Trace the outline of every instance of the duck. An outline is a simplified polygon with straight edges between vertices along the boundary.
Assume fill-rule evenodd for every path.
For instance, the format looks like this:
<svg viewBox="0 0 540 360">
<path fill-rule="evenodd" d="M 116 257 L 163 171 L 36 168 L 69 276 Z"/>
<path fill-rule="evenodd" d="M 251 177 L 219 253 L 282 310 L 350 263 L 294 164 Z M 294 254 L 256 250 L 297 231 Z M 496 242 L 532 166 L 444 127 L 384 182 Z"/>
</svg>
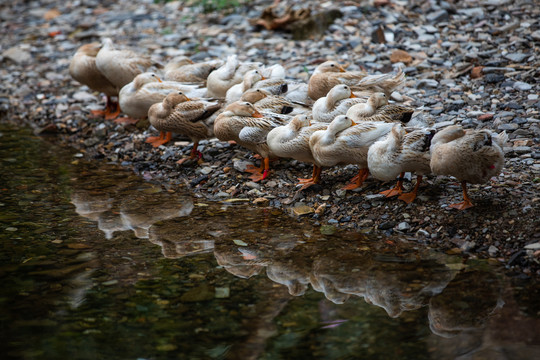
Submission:
<svg viewBox="0 0 540 360">
<path fill-rule="evenodd" d="M 72 78 L 82 84 L 86 85 L 91 89 L 105 94 L 107 100 L 105 110 L 95 110 L 91 112 L 94 116 L 103 116 L 107 119 L 115 118 L 119 112 L 117 112 L 118 106 L 117 102 L 112 100 L 112 98 L 118 96 L 119 88 L 110 81 L 100 72 L 96 65 L 96 57 L 101 47 L 100 43 L 93 43 L 85 44 L 78 48 L 70 62 L 69 68 L 69 72 Z"/>
<path fill-rule="evenodd" d="M 206 89 L 197 85 L 185 84 L 174 81 L 163 81 L 155 73 L 149 72 L 145 72 L 136 76 L 133 81 L 124 86 L 120 91 L 119 96 L 119 102 L 121 110 L 129 117 L 115 120 L 120 123 L 136 123 L 139 119 L 143 119 L 147 117 L 150 106 L 163 100 L 168 94 L 180 91 L 193 98 L 200 98 L 206 96 Z"/>
<path fill-rule="evenodd" d="M 410 121 L 415 110 L 408 106 L 392 103 L 388 104 L 388 98 L 386 94 L 380 92 L 376 92 L 371 95 L 366 103 L 355 104 L 348 109 L 346 115 L 356 122 L 367 121 L 373 121 L 396 122 L 408 123 Z"/>
<path fill-rule="evenodd" d="M 367 160 L 367 156 L 369 148 L 373 143 L 390 132 L 393 126 L 391 123 L 379 122 L 366 122 L 356 123 L 345 115 L 338 115 L 328 126 L 326 130 L 315 131 L 311 136 L 309 140 L 309 144 L 316 165 L 320 167 L 329 167 L 337 165 L 342 165 L 355 164 L 359 166 L 359 170 L 358 175 L 353 178 L 351 183 L 342 189 L 351 190 L 360 187 L 369 174 Z"/>
<path fill-rule="evenodd" d="M 265 89 L 249 89 L 241 96 L 240 100 L 252 103 L 259 112 L 263 112 L 268 111 L 277 114 L 286 114 L 295 115 L 301 113 L 311 112 L 311 109 L 300 104 L 292 102 L 281 96 L 273 95 Z"/>
<path fill-rule="evenodd" d="M 310 137 L 315 131 L 326 130 L 329 124 L 325 123 L 317 123 L 311 124 L 311 118 L 306 114 L 298 114 L 290 120 L 288 124 L 277 127 L 271 130 L 267 136 L 267 143 L 270 150 L 274 155 L 283 158 L 291 158 L 299 161 L 313 164 L 313 174 L 311 178 L 307 179 L 299 179 L 299 184 L 303 185 L 300 190 L 304 189 L 319 182 L 321 169 L 315 162 L 309 144 Z"/>
<path fill-rule="evenodd" d="M 212 116 L 221 109 L 222 104 L 217 101 L 192 100 L 186 96 L 182 91 L 168 94 L 162 102 L 154 104 L 149 108 L 148 115 L 150 123 L 154 128 L 160 131 L 160 137 L 147 138 L 147 142 L 151 143 L 155 147 L 159 146 L 170 140 L 172 132 L 188 136 L 193 142 L 193 147 L 191 152 L 189 158 L 180 159 L 177 163 L 182 165 L 185 161 L 203 157 L 198 150 L 198 145 L 199 141 L 213 136 Z"/>
<path fill-rule="evenodd" d="M 258 82 L 265 79 L 260 70 L 258 69 L 254 69 L 249 71 L 245 74 L 241 83 L 233 85 L 232 87 L 227 90 L 225 98 L 227 103 L 231 103 L 239 100 L 244 92 L 250 89 Z"/>
<path fill-rule="evenodd" d="M 378 108 L 384 105 L 388 104 L 388 98 L 385 93 L 379 92 L 371 94 L 366 102 L 360 102 L 351 107 L 346 111 L 346 115 L 355 121 L 374 115 Z"/>
<path fill-rule="evenodd" d="M 223 60 L 214 60 L 198 63 L 194 63 L 192 60 L 185 56 L 180 56 L 173 59 L 166 64 L 164 68 L 164 80 L 188 83 L 205 83 L 210 73 L 223 64 Z"/>
<path fill-rule="evenodd" d="M 313 119 L 316 121 L 330 123 L 337 115 L 345 115 L 351 106 L 364 102 L 366 101 L 356 97 L 348 85 L 338 84 L 331 89 L 325 97 L 322 97 L 315 101 L 312 111 L 313 113 Z"/>
<path fill-rule="evenodd" d="M 350 86 L 353 91 L 369 91 L 374 92 L 378 91 L 386 93 L 388 97 L 396 89 L 404 83 L 404 73 L 400 68 L 396 75 L 389 74 L 375 75 L 369 75 L 363 71 L 347 71 L 338 63 L 334 61 L 327 61 L 317 66 L 308 83 L 308 95 L 314 100 L 324 97 L 333 87 L 339 84 L 344 84 Z"/>
<path fill-rule="evenodd" d="M 269 165 L 270 157 L 275 157 L 270 150 L 266 141 L 267 134 L 274 128 L 285 124 L 288 120 L 279 118 L 264 117 L 251 103 L 244 101 L 237 101 L 227 106 L 222 113 L 217 116 L 214 123 L 214 131 L 215 135 L 219 140 L 226 141 L 234 141 L 239 145 L 257 153 L 262 157 L 261 167 L 257 169 L 252 167 L 247 170 L 254 174 L 250 177 L 253 181 L 257 182 L 267 178 L 269 173 Z"/>
<path fill-rule="evenodd" d="M 424 174 L 431 174 L 430 159 L 431 159 L 430 150 L 431 141 L 436 130 L 428 128 L 415 130 L 408 133 L 404 129 L 402 124 L 396 122 L 388 135 L 372 144 L 368 151 L 368 168 L 371 175 L 377 179 L 383 181 L 388 181 L 393 180 L 399 175 L 398 181 L 396 185 L 393 189 L 382 191 L 381 194 L 390 197 L 398 195 L 400 200 L 410 203 L 416 198 L 417 192 Z M 414 190 L 408 193 L 403 193 L 403 177 L 405 172 L 414 172 L 418 175 Z"/>
<path fill-rule="evenodd" d="M 258 63 L 240 63 L 236 55 L 231 55 L 223 65 L 210 73 L 207 79 L 206 85 L 208 90 L 208 97 L 225 98 L 227 92 L 233 85 L 241 83 L 243 81 L 243 77 L 247 71 L 258 68 Z"/>
<path fill-rule="evenodd" d="M 100 72 L 112 83 L 120 89 L 132 81 L 138 75 L 150 68 L 153 64 L 152 60 L 149 57 L 142 55 L 130 50 L 116 50 L 111 38 L 104 38 L 102 41 L 102 46 L 96 57 L 96 65 Z"/>
<path fill-rule="evenodd" d="M 474 206 L 467 192 L 467 183 L 476 184 L 481 184 L 486 182 L 492 177 L 500 174 L 504 165 L 504 145 L 508 140 L 507 132 L 497 134 L 487 129 L 466 131 L 459 125 L 452 125 L 441 130 L 434 135 L 430 146 L 431 158 L 430 165 L 432 173 L 436 175 L 448 175 L 457 178 L 461 183 L 463 198 L 462 202 L 449 205 L 449 207 L 460 210 L 464 210 Z"/>
</svg>

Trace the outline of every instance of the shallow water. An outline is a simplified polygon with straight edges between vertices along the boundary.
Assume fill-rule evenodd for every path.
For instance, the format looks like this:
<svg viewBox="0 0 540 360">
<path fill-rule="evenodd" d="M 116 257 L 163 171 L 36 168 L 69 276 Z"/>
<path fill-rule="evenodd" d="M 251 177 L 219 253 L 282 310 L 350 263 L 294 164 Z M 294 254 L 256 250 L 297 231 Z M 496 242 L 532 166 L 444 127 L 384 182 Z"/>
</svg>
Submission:
<svg viewBox="0 0 540 360">
<path fill-rule="evenodd" d="M 0 329 L 2 358 L 43 359 L 459 359 L 531 359 L 540 357 L 540 288 L 537 282 L 506 277 L 502 268 L 483 261 L 445 255 L 404 239 L 369 238 L 360 234 L 340 232 L 330 227 L 315 227 L 288 217 L 275 210 L 253 208 L 242 202 L 211 203 L 196 199 L 182 189 L 168 189 L 143 181 L 129 171 L 112 164 L 85 160 L 83 154 L 74 154 L 35 137 L 27 130 L 16 130 L 0 125 L 0 240 L 2 245 L 0 269 Z"/>
</svg>

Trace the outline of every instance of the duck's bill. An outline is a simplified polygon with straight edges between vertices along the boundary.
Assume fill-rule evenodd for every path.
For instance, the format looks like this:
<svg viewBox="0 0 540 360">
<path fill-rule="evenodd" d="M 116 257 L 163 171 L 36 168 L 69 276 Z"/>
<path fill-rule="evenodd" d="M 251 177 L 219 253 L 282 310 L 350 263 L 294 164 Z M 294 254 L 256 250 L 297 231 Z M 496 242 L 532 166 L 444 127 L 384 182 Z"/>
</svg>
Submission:
<svg viewBox="0 0 540 360">
<path fill-rule="evenodd" d="M 260 112 L 256 110 L 252 115 L 253 117 L 258 118 L 263 118 L 263 116 Z"/>
</svg>

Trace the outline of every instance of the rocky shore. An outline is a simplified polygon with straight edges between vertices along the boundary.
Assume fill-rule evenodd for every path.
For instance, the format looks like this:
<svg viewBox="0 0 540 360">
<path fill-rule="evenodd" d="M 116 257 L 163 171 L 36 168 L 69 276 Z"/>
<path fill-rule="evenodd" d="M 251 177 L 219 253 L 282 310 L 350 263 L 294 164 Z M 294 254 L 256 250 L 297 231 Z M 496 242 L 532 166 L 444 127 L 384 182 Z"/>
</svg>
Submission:
<svg viewBox="0 0 540 360">
<path fill-rule="evenodd" d="M 253 24 L 273 1 L 245 1 L 233 8 L 209 11 L 211 5 L 233 3 L 225 1 L 202 1 L 206 6 L 188 6 L 184 2 L 83 0 L 61 2 L 43 0 L 34 2 L 14 1 L 0 5 L 3 34 L 0 44 L 1 79 L 0 104 L 1 121 L 32 126 L 38 134 L 56 133 L 53 140 L 76 148 L 84 157 L 116 162 L 131 168 L 145 179 L 161 183 L 170 188 L 187 187 L 196 196 L 213 200 L 250 202 L 254 205 L 281 209 L 300 220 L 322 225 L 381 235 L 400 234 L 421 244 L 470 257 L 493 258 L 521 276 L 540 274 L 540 9 L 535 1 L 484 0 L 461 2 L 433 1 L 395 1 L 377 7 L 371 1 L 290 2 L 294 9 L 310 9 L 315 26 L 331 11 L 339 10 L 342 14 L 333 23 L 312 27 L 307 34 L 288 29 L 267 30 Z M 461 200 L 461 187 L 453 178 L 428 176 L 416 200 L 408 205 L 396 199 L 387 199 L 377 193 L 392 186 L 369 178 L 363 188 L 353 191 L 341 190 L 358 170 L 353 166 L 324 169 L 321 184 L 300 192 L 296 186 L 297 178 L 310 176 L 311 165 L 287 160 L 274 161 L 270 177 L 259 183 L 251 182 L 243 170 L 247 164 L 259 164 L 253 154 L 239 147 L 213 139 L 200 143 L 204 155 L 200 164 L 177 165 L 176 161 L 191 151 L 189 140 L 177 136 L 172 143 L 153 149 L 144 139 L 154 133 L 144 121 L 126 126 L 90 116 L 90 111 L 103 108 L 105 98 L 71 79 L 68 72 L 70 58 L 81 44 L 99 40 L 103 36 L 113 37 L 116 43 L 150 55 L 158 62 L 165 63 L 173 56 L 186 55 L 196 62 L 237 53 L 240 59 L 283 65 L 291 78 L 307 81 L 316 65 L 329 58 L 349 65 L 349 69 L 363 68 L 372 73 L 384 73 L 403 67 L 407 77 L 406 85 L 399 92 L 406 102 L 417 109 L 413 117 L 432 123 L 436 129 L 456 123 L 468 128 L 487 128 L 508 133 L 509 141 L 505 150 L 506 162 L 502 174 L 488 183 L 468 187 L 475 207 L 459 212 L 447 206 Z M 275 10 L 278 14 L 286 9 L 288 1 L 281 1 Z"/>
</svg>

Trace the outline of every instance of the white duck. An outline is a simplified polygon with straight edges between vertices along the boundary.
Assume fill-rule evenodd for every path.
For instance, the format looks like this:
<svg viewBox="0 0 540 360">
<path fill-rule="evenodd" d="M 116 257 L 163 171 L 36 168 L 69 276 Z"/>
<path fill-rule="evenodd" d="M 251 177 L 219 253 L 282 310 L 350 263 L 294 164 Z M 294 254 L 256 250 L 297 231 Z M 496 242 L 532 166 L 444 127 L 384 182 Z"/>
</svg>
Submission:
<svg viewBox="0 0 540 360">
<path fill-rule="evenodd" d="M 302 190 L 318 182 L 320 178 L 321 168 L 315 162 L 309 144 L 310 137 L 315 131 L 326 130 L 329 124 L 323 123 L 316 123 L 311 126 L 309 117 L 303 113 L 295 116 L 288 124 L 274 128 L 267 134 L 267 143 L 271 152 L 277 156 L 283 158 L 291 158 L 300 161 L 314 164 L 312 179 L 299 179 L 301 185 L 303 183 Z"/>
<path fill-rule="evenodd" d="M 105 94 L 107 99 L 106 110 L 92 111 L 92 114 L 96 116 L 103 116 L 107 119 L 115 118 L 119 113 L 117 102 L 112 100 L 112 97 L 118 96 L 119 88 L 107 79 L 98 69 L 96 65 L 96 57 L 101 47 L 100 43 L 91 43 L 80 46 L 70 61 L 69 72 L 73 79 L 87 86 L 91 89 Z"/>
<path fill-rule="evenodd" d="M 201 83 L 205 82 L 211 72 L 213 71 L 223 64 L 223 60 L 212 60 L 199 63 L 195 63 L 186 56 L 182 56 L 171 59 L 164 67 L 164 79 L 168 81 L 172 81 L 192 83 Z"/>
<path fill-rule="evenodd" d="M 162 101 L 169 93 L 182 92 L 187 96 L 191 98 L 200 98 L 206 96 L 206 89 L 196 85 L 184 84 L 174 81 L 163 81 L 153 73 L 147 72 L 136 76 L 133 81 L 124 86 L 120 91 L 119 96 L 119 103 L 121 109 L 129 118 L 121 118 L 116 120 L 117 122 L 132 123 L 136 122 L 147 117 L 149 108 L 154 104 Z"/>
<path fill-rule="evenodd" d="M 477 184 L 486 182 L 492 177 L 500 174 L 504 163 L 504 145 L 508 139 L 507 134 L 503 132 L 497 135 L 489 130 L 470 130 L 466 132 L 458 125 L 452 125 L 438 132 L 433 138 L 431 144 L 431 160 L 430 164 L 432 172 L 436 175 L 448 175 L 456 177 L 461 182 L 463 193 L 463 202 L 450 205 L 450 207 L 463 210 L 473 206 L 467 192 L 467 183 Z"/>
<path fill-rule="evenodd" d="M 228 89 L 234 85 L 243 82 L 243 77 L 247 71 L 258 68 L 257 63 L 240 63 L 236 55 L 231 55 L 223 65 L 209 74 L 207 81 L 208 97 L 225 98 Z"/>
<path fill-rule="evenodd" d="M 142 55 L 130 50 L 116 50 L 111 38 L 104 38 L 102 41 L 102 46 L 96 57 L 96 65 L 100 72 L 112 83 L 120 89 L 121 88 L 130 82 L 139 74 L 147 70 L 152 65 L 152 61 L 149 57 Z"/>
<path fill-rule="evenodd" d="M 310 138 L 309 143 L 316 165 L 323 167 L 328 167 L 338 165 L 356 164 L 360 167 L 358 175 L 353 178 L 351 184 L 347 185 L 344 189 L 354 189 L 361 186 L 369 174 L 367 160 L 368 149 L 373 143 L 392 130 L 393 124 L 381 122 L 364 122 L 356 124 L 351 119 L 344 115 L 338 115 L 330 124 L 327 129 L 314 132 Z"/>
<path fill-rule="evenodd" d="M 321 97 L 314 103 L 312 111 L 314 120 L 317 121 L 329 123 L 338 115 L 345 115 L 351 106 L 364 102 L 366 100 L 355 97 L 349 86 L 342 84 L 338 84 L 331 89 L 325 97 Z"/>
<path fill-rule="evenodd" d="M 380 193 L 388 197 L 400 195 L 398 198 L 410 204 L 416 197 L 417 192 L 422 179 L 423 175 L 431 173 L 430 162 L 430 146 L 435 130 L 431 129 L 421 129 L 406 133 L 401 124 L 394 124 L 391 132 L 385 137 L 377 141 L 369 148 L 368 155 L 368 167 L 371 175 L 377 179 L 384 181 L 394 180 L 399 174 L 400 176 L 395 188 Z M 413 191 L 409 193 L 402 194 L 403 189 L 402 186 L 403 176 L 405 172 L 415 172 L 417 175 L 417 181 Z"/>
</svg>

